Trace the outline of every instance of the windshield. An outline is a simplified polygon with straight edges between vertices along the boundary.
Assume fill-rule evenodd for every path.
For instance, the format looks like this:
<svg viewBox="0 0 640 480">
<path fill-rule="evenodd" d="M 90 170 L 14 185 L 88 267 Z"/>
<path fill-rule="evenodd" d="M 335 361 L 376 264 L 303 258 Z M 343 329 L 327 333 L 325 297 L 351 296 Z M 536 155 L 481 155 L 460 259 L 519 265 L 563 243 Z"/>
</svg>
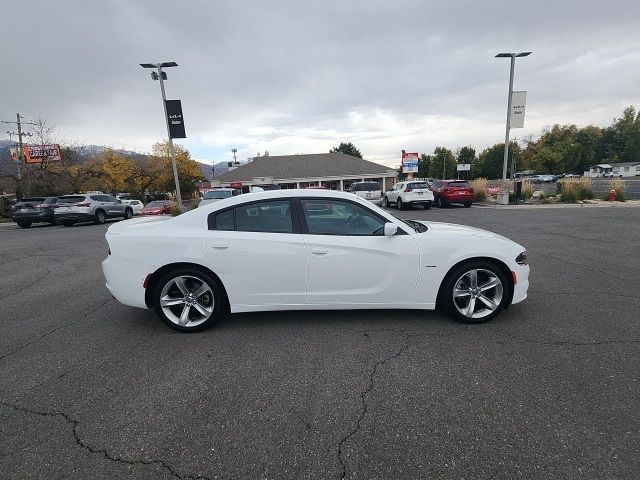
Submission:
<svg viewBox="0 0 640 480">
<path fill-rule="evenodd" d="M 353 184 L 353 191 L 374 191 L 381 190 L 380 185 L 376 182 L 364 182 L 360 183 L 357 183 Z"/>
<path fill-rule="evenodd" d="M 60 197 L 57 202 L 58 204 L 63 203 L 77 203 L 82 201 L 86 198 L 83 196 L 63 196 L 65 197 Z"/>
<path fill-rule="evenodd" d="M 206 199 L 221 199 L 228 198 L 232 196 L 232 191 L 228 190 L 213 190 L 205 193 L 203 198 Z"/>
</svg>

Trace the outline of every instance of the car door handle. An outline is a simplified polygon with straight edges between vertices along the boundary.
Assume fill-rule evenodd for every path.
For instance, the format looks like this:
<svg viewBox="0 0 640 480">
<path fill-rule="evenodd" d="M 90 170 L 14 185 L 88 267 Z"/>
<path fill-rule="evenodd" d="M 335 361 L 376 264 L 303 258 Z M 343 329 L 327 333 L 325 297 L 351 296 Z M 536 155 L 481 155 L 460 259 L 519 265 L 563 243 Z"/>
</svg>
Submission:
<svg viewBox="0 0 640 480">
<path fill-rule="evenodd" d="M 316 248 L 317 249 L 312 249 L 312 253 L 315 255 L 324 255 L 328 254 L 328 249 Z"/>
<path fill-rule="evenodd" d="M 211 246 L 213 249 L 222 250 L 229 248 L 229 245 L 227 244 L 212 244 Z"/>
</svg>

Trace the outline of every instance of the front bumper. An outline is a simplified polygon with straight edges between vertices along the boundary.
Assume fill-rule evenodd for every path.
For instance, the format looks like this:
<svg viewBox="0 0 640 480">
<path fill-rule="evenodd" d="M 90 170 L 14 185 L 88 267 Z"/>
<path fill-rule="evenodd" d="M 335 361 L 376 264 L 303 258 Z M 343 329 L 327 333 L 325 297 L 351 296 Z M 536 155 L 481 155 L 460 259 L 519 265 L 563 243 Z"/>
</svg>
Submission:
<svg viewBox="0 0 640 480">
<path fill-rule="evenodd" d="M 517 267 L 512 267 L 516 275 L 516 283 L 514 287 L 513 297 L 511 304 L 516 304 L 523 301 L 527 298 L 527 293 L 529 286 L 529 275 L 530 269 L 528 265 L 517 265 Z"/>
</svg>

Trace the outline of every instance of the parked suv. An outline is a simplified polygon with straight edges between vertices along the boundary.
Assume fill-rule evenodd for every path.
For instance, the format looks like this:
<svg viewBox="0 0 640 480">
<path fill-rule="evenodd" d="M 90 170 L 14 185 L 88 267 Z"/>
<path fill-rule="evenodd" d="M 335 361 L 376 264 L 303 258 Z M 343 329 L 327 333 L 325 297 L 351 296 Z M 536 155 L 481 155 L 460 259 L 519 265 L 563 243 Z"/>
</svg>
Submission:
<svg viewBox="0 0 640 480">
<path fill-rule="evenodd" d="M 372 201 L 379 201 L 382 197 L 382 190 L 379 183 L 374 181 L 362 181 L 360 182 L 355 182 L 350 185 L 349 191 L 362 198 Z"/>
<path fill-rule="evenodd" d="M 58 197 L 57 206 L 55 210 L 55 218 L 57 222 L 67 227 L 71 226 L 78 222 L 87 222 L 92 221 L 98 224 L 104 224 L 108 218 L 121 217 L 125 219 L 129 219 L 133 217 L 133 211 L 132 207 L 110 195 L 104 194 L 78 194 Z"/>
<path fill-rule="evenodd" d="M 55 225 L 54 210 L 56 206 L 57 197 L 35 197 L 31 198 L 23 198 L 12 206 L 12 219 L 16 224 L 22 228 L 29 228 L 33 223 L 44 222 L 50 223 Z"/>
<path fill-rule="evenodd" d="M 386 192 L 384 197 L 383 204 L 387 208 L 393 203 L 400 210 L 413 205 L 421 206 L 425 209 L 430 209 L 434 199 L 433 192 L 429 189 L 428 184 L 424 181 L 417 181 L 404 181 L 395 184 L 392 189 Z"/>
<path fill-rule="evenodd" d="M 461 180 L 436 180 L 434 183 L 433 188 L 436 204 L 439 208 L 443 208 L 452 203 L 460 203 L 464 205 L 464 207 L 469 207 L 472 205 L 474 194 L 473 188 L 467 181 Z"/>
</svg>

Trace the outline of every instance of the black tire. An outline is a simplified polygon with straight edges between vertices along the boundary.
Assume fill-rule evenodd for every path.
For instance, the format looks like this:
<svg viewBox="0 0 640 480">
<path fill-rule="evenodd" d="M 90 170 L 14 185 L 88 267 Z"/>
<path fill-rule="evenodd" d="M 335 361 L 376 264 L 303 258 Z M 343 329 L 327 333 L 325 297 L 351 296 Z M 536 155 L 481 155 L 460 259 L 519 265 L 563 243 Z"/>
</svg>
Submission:
<svg viewBox="0 0 640 480">
<path fill-rule="evenodd" d="M 448 205 L 442 199 L 442 197 L 438 197 L 436 204 L 438 208 L 444 208 Z"/>
<path fill-rule="evenodd" d="M 227 312 L 227 303 L 226 296 L 222 287 L 217 280 L 210 275 L 198 269 L 185 267 L 175 269 L 164 274 L 155 284 L 153 295 L 153 302 L 154 308 L 157 314 L 165 324 L 174 329 L 181 332 L 193 332 L 200 331 L 209 327 L 222 318 Z M 189 290 L 198 287 L 197 281 L 207 285 L 211 292 L 212 296 L 211 300 L 213 309 L 209 317 L 200 323 L 192 326 L 184 326 L 180 325 L 174 320 L 168 317 L 160 303 L 160 299 L 163 291 L 167 285 L 172 283 L 178 277 L 188 277 L 194 280 L 194 285 L 186 285 Z M 179 312 L 184 308 L 184 304 L 179 304 L 170 310 L 177 318 Z M 174 291 L 173 295 L 177 296 L 181 295 L 176 286 L 169 286 L 169 291 Z M 199 312 L 197 312 L 193 306 L 187 313 L 188 317 L 193 315 L 197 316 Z M 194 300 L 202 299 L 208 307 L 209 299 L 204 298 L 207 293 Z"/>
<path fill-rule="evenodd" d="M 102 210 L 100 209 L 96 211 L 95 216 L 95 223 L 100 225 L 106 223 L 106 213 Z"/>
<path fill-rule="evenodd" d="M 72 220 L 65 220 L 60 223 L 65 227 L 72 227 L 76 222 Z"/>
<path fill-rule="evenodd" d="M 384 207 L 389 208 L 390 206 L 390 204 L 387 196 L 384 197 L 383 205 Z"/>
<path fill-rule="evenodd" d="M 124 219 L 127 220 L 132 218 L 133 216 L 133 210 L 130 208 L 126 208 L 124 214 Z"/>
<path fill-rule="evenodd" d="M 438 307 L 442 308 L 448 315 L 457 320 L 466 323 L 482 323 L 491 320 L 504 309 L 511 295 L 512 286 L 503 270 L 494 263 L 490 261 L 481 259 L 476 260 L 472 259 L 461 264 L 450 271 L 444 279 L 439 292 L 438 301 Z M 480 318 L 471 318 L 461 313 L 456 306 L 454 302 L 453 293 L 456 283 L 463 277 L 465 273 L 475 269 L 491 272 L 496 277 L 500 279 L 502 290 L 500 300 L 496 309 Z M 478 301 L 477 305 L 485 310 L 489 310 L 484 303 Z M 478 274 L 478 285 L 481 286 L 480 274 Z M 463 302 L 466 300 L 460 299 L 458 300 Z M 496 299 L 493 296 L 491 300 Z M 490 291 L 487 296 L 491 295 Z"/>
<path fill-rule="evenodd" d="M 399 196 L 396 202 L 396 205 L 398 210 L 403 210 L 404 208 L 404 206 L 401 198 Z"/>
<path fill-rule="evenodd" d="M 463 204 L 465 208 L 470 208 L 472 204 L 472 202 L 464 202 L 464 204 Z"/>
<path fill-rule="evenodd" d="M 16 222 L 19 227 L 22 228 L 28 228 L 31 226 L 32 222 L 23 220 Z"/>
<path fill-rule="evenodd" d="M 431 203 L 425 203 L 424 205 L 424 209 L 427 210 L 429 210 L 431 207 Z"/>
</svg>

